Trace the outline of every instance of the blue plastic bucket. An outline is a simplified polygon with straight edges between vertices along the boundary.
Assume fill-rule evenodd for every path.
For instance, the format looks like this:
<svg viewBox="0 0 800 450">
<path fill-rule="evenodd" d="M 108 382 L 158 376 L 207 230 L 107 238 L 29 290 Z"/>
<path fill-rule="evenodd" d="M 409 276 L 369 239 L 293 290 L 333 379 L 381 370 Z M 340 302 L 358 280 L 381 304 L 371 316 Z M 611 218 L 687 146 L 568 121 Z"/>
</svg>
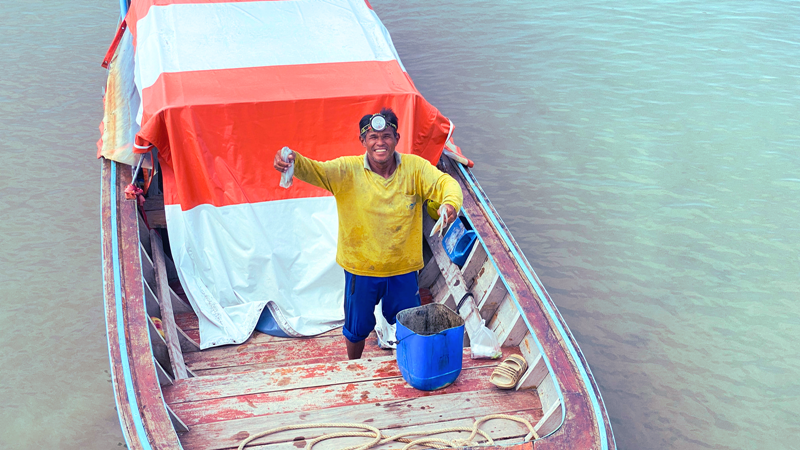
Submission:
<svg viewBox="0 0 800 450">
<path fill-rule="evenodd" d="M 403 378 L 414 388 L 427 391 L 443 388 L 454 382 L 462 369 L 464 322 L 462 318 L 445 305 L 435 303 L 404 310 L 397 314 L 396 338 L 398 342 L 397 347 L 397 361 Z"/>
</svg>

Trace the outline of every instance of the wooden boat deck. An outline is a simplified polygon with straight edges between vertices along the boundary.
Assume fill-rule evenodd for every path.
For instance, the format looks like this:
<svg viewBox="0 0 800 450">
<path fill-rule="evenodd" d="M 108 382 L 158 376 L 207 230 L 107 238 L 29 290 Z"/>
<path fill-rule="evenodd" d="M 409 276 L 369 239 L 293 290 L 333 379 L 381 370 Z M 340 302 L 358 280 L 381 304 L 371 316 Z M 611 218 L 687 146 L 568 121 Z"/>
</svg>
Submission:
<svg viewBox="0 0 800 450">
<path fill-rule="evenodd" d="M 337 329 L 316 337 L 300 339 L 279 338 L 256 332 L 245 344 L 210 349 L 184 354 L 187 366 L 196 376 L 163 387 L 164 400 L 190 430 L 179 437 L 185 449 L 232 449 L 250 435 L 273 428 L 301 423 L 368 423 L 389 435 L 412 430 L 428 430 L 459 426 L 471 426 L 474 420 L 490 414 L 513 414 L 536 424 L 544 414 L 535 389 L 502 391 L 490 384 L 489 377 L 499 360 L 473 360 L 465 347 L 462 372 L 454 384 L 440 390 L 427 392 L 414 389 L 402 379 L 393 351 L 379 349 L 374 334 L 368 339 L 362 360 L 347 361 L 341 329 Z M 303 448 L 305 440 L 339 430 L 309 429 L 284 432 L 257 440 L 252 448 L 276 450 Z M 524 426 L 510 421 L 491 420 L 482 427 L 499 443 L 519 443 L 528 432 Z M 176 314 L 176 324 L 190 336 L 197 337 L 197 320 L 192 313 Z M 333 449 L 368 441 L 363 438 L 343 438 L 317 444 L 316 449 Z M 394 443 L 379 448 L 401 448 L 406 444 Z M 519 349 L 505 348 L 504 356 Z"/>
</svg>

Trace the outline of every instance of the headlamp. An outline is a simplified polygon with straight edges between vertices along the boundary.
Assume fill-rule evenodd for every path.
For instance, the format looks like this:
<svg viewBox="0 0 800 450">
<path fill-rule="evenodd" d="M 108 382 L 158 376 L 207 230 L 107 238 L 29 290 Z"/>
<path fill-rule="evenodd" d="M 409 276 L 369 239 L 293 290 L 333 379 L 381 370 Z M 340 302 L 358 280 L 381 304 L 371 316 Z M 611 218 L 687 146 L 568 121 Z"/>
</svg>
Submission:
<svg viewBox="0 0 800 450">
<path fill-rule="evenodd" d="M 385 117 L 381 113 L 376 113 L 370 118 L 369 123 L 362 128 L 360 134 L 364 134 L 366 132 L 370 129 L 377 131 L 382 131 L 389 125 L 396 129 L 396 125 L 392 123 L 387 121 Z"/>
</svg>

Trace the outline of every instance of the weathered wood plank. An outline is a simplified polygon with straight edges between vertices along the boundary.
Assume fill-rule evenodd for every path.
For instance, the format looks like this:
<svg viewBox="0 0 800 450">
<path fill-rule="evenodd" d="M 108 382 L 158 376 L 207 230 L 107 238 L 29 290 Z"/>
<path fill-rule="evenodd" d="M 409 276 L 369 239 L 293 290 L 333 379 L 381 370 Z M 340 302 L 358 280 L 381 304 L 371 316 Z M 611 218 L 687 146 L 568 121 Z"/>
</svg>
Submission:
<svg viewBox="0 0 800 450">
<path fill-rule="evenodd" d="M 550 376 L 545 376 L 536 389 L 540 399 L 542 407 L 545 411 L 550 409 L 552 405 L 559 402 L 558 393 L 554 385 L 553 378 Z"/>
<path fill-rule="evenodd" d="M 438 396 L 460 392 L 473 392 L 495 388 L 488 381 L 494 367 L 477 367 L 463 370 L 454 383 L 442 389 L 428 392 L 417 390 L 400 377 L 315 387 L 286 391 L 267 392 L 233 397 L 226 397 L 204 400 L 170 404 L 181 419 L 190 426 L 196 424 L 302 411 L 310 412 L 319 410 L 322 405 L 327 408 L 379 402 L 388 402 L 424 396 Z"/>
<path fill-rule="evenodd" d="M 235 373 L 291 365 L 314 364 L 347 360 L 345 345 L 342 337 L 316 340 L 327 341 L 327 345 L 323 342 L 318 342 L 312 345 L 301 344 L 291 341 L 278 345 L 267 344 L 253 345 L 249 348 L 243 349 L 237 354 L 236 349 L 252 344 L 245 343 L 238 346 L 231 346 L 205 350 L 200 352 L 187 354 L 185 358 L 191 369 L 199 376 L 203 376 L 215 373 Z M 391 351 L 380 349 L 377 345 L 377 340 L 373 334 L 367 341 L 362 358 L 367 358 L 390 355 Z M 293 341 L 305 341 L 300 338 Z"/>
<path fill-rule="evenodd" d="M 152 354 L 156 361 L 162 365 L 164 369 L 168 371 L 170 377 L 174 378 L 171 368 L 168 349 L 166 342 L 159 332 L 152 319 L 148 317 L 147 325 L 149 333 L 149 338 L 151 346 Z"/>
<path fill-rule="evenodd" d="M 482 318 L 489 322 L 501 304 L 505 301 L 511 301 L 508 297 L 507 291 L 503 283 L 501 278 L 497 275 L 495 270 L 492 270 L 492 276 L 488 276 L 479 278 L 474 289 L 476 293 L 476 298 L 479 298 L 478 303 Z"/>
<path fill-rule="evenodd" d="M 144 248 L 141 243 L 139 243 L 142 275 L 146 283 L 153 289 L 155 289 L 155 277 L 152 260 Z"/>
<path fill-rule="evenodd" d="M 369 403 L 341 407 L 327 408 L 311 412 L 297 412 L 194 425 L 182 438 L 185 449 L 198 448 L 210 450 L 236 447 L 244 439 L 253 434 L 282 426 L 309 423 L 342 422 L 347 423 L 368 421 L 369 424 L 382 430 L 399 428 L 407 426 L 469 418 L 478 418 L 486 415 L 535 409 L 540 408 L 538 398 L 529 391 L 501 391 L 494 388 L 477 392 L 465 392 L 441 395 L 436 395 L 396 401 Z M 289 438 L 278 436 L 270 436 L 257 440 L 256 445 L 277 442 L 285 442 L 304 433 L 289 433 Z M 325 432 L 334 432 L 338 429 L 330 429 Z"/>
<path fill-rule="evenodd" d="M 537 354 L 532 363 L 526 356 L 526 361 L 528 361 L 529 366 L 525 374 L 521 377 L 519 382 L 516 387 L 516 390 L 532 388 L 536 388 L 549 373 L 545 361 L 541 354 Z"/>
<path fill-rule="evenodd" d="M 246 343 L 249 344 L 279 344 L 284 341 L 296 339 L 298 338 L 287 338 L 268 335 L 254 330 L 254 333 Z M 342 337 L 341 328 L 336 328 L 320 335 L 313 337 L 316 338 L 320 337 L 331 338 L 338 338 Z M 198 329 L 184 330 L 184 333 L 191 339 L 199 344 L 200 340 L 200 335 Z M 311 339 L 309 338 L 300 338 L 303 339 Z M 209 350 L 205 350 L 207 353 Z"/>
<path fill-rule="evenodd" d="M 534 430 L 541 436 L 547 435 L 557 429 L 560 424 L 561 426 L 562 418 L 562 405 L 560 402 L 556 402 L 548 409 L 538 423 L 534 426 Z"/>
<path fill-rule="evenodd" d="M 488 325 L 495 333 L 502 346 L 518 346 L 522 339 L 528 331 L 527 327 L 521 314 L 515 303 L 508 297 L 506 301 L 502 302 L 490 321 Z"/>
<path fill-rule="evenodd" d="M 149 231 L 144 221 L 141 216 L 141 214 L 137 214 L 138 228 L 139 240 L 142 245 L 142 248 L 147 252 L 149 256 L 152 256 L 149 250 L 150 248 L 150 242 Z"/>
<path fill-rule="evenodd" d="M 189 305 L 184 301 L 170 288 L 169 291 L 173 312 L 176 314 L 181 313 L 189 313 L 194 314 L 194 312 L 190 305 Z"/>
<path fill-rule="evenodd" d="M 397 378 L 401 375 L 393 354 L 366 359 L 341 361 L 328 363 L 278 367 L 236 374 L 209 375 L 190 380 L 179 380 L 171 387 L 164 390 L 165 399 L 170 404 L 175 403 L 245 395 L 332 385 L 388 378 Z M 495 367 L 500 360 L 470 359 L 468 348 L 463 351 L 462 368 Z M 505 349 L 504 355 L 512 354 L 511 349 Z"/>
<path fill-rule="evenodd" d="M 166 218 L 165 215 L 165 211 L 161 210 L 153 210 L 147 212 L 148 222 L 152 228 L 167 228 Z"/>
<path fill-rule="evenodd" d="M 197 330 L 199 326 L 198 323 L 198 319 L 196 315 L 193 311 L 189 312 L 182 313 L 177 311 L 173 311 L 175 312 L 174 316 L 176 325 L 185 331 L 193 330 Z"/>
<path fill-rule="evenodd" d="M 183 331 L 180 327 L 176 327 L 181 351 L 183 353 L 199 352 L 200 350 L 199 344 L 192 338 Z"/>
<path fill-rule="evenodd" d="M 161 386 L 165 386 L 172 385 L 174 381 L 170 375 L 161 365 L 154 357 L 154 366 L 155 364 L 158 379 Z"/>
<path fill-rule="evenodd" d="M 489 434 L 496 444 L 512 443 L 514 440 L 519 441 L 528 434 L 528 429 L 522 424 L 513 421 L 497 419 L 492 419 L 483 423 L 479 429 Z M 284 442 L 264 445 L 247 446 L 247 450 L 296 450 L 306 445 L 306 441 L 311 440 L 321 435 L 330 433 L 329 429 L 309 429 L 281 433 L 278 437 L 284 436 Z M 420 435 L 437 430 L 459 427 L 471 428 L 478 417 L 474 417 L 410 426 L 399 428 L 381 430 L 384 435 L 391 436 L 411 432 L 419 433 Z M 351 437 L 353 438 L 337 438 L 320 442 L 314 446 L 314 450 L 337 450 L 369 442 L 368 438 Z M 541 417 L 541 409 L 507 412 L 510 415 L 527 420 L 535 425 Z M 396 442 L 375 446 L 372 450 L 401 450 L 407 444 Z M 435 437 L 448 439 L 465 438 L 469 437 L 469 432 L 452 432 L 434 435 Z M 484 442 L 482 437 L 478 436 L 474 442 Z"/>
<path fill-rule="evenodd" d="M 189 427 L 180 419 L 168 405 L 165 405 L 167 411 L 171 422 L 175 430 L 180 433 L 184 433 L 189 431 Z"/>
<path fill-rule="evenodd" d="M 434 263 L 429 263 L 420 271 L 418 283 L 419 287 L 430 288 L 440 273 L 438 266 Z"/>
<path fill-rule="evenodd" d="M 463 277 L 470 288 L 473 286 L 476 277 L 481 269 L 487 262 L 487 254 L 481 242 L 476 240 L 470 253 L 462 268 Z M 487 263 L 491 266 L 491 261 Z"/>
<path fill-rule="evenodd" d="M 431 287 L 431 291 L 433 298 L 433 303 L 444 303 L 447 296 L 450 295 L 450 291 L 444 276 L 440 273 L 435 280 Z M 430 263 L 436 265 L 435 259 L 432 259 Z"/>
<path fill-rule="evenodd" d="M 155 294 L 147 283 L 145 283 L 144 288 L 145 301 L 146 311 L 149 317 L 161 318 L 161 313 L 159 304 Z"/>
<path fill-rule="evenodd" d="M 184 379 L 188 377 L 185 364 L 182 353 L 176 325 L 174 319 L 166 269 L 166 265 L 162 242 L 160 236 L 155 230 L 151 230 L 150 234 L 152 247 L 151 250 L 153 254 L 156 283 L 156 291 L 161 309 L 162 323 L 164 329 L 166 341 L 175 380 L 176 379 Z"/>
</svg>

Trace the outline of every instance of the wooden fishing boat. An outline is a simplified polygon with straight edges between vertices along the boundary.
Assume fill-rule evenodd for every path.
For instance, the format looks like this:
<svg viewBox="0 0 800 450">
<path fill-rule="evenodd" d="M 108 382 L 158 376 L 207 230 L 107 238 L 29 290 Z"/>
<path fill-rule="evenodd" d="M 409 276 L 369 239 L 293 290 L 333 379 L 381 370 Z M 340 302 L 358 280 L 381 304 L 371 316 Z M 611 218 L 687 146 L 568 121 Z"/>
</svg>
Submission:
<svg viewBox="0 0 800 450">
<path fill-rule="evenodd" d="M 256 332 L 244 343 L 200 350 L 198 320 L 181 288 L 168 245 L 170 232 L 165 219 L 164 203 L 157 174 L 142 205 L 126 198 L 125 189 L 133 183 L 134 167 L 107 159 L 102 159 L 102 244 L 105 305 L 113 386 L 122 429 L 129 449 L 231 449 L 257 433 L 284 426 L 320 423 L 366 423 L 389 435 L 467 426 L 487 415 L 508 414 L 530 421 L 536 432 L 534 441 L 524 442 L 529 429 L 515 421 L 491 420 L 480 426 L 495 442 L 483 448 L 546 449 L 616 449 L 610 423 L 597 385 L 575 339 L 545 289 L 469 168 L 442 154 L 438 166 L 457 180 L 464 193 L 462 216 L 479 237 L 461 268 L 449 259 L 438 236 L 427 237 L 424 246 L 425 267 L 419 274 L 420 286 L 429 289 L 435 302 L 452 307 L 467 323 L 484 320 L 502 345 L 502 359 L 470 359 L 469 348 L 465 346 L 462 373 L 452 385 L 431 392 L 413 389 L 402 379 L 393 351 L 379 349 L 373 333 L 360 360 L 348 361 L 339 329 L 308 338 L 280 338 Z M 332 430 L 306 429 L 272 434 L 254 441 L 246 447 L 270 450 L 303 448 L 310 440 Z M 493 369 L 509 354 L 521 354 L 529 365 L 514 389 L 500 390 L 488 382 Z M 343 448 L 368 442 L 369 438 L 349 437 L 318 443 L 314 448 Z M 426 237 L 434 220 L 423 213 Z M 404 444 L 394 442 L 374 448 L 403 448 Z"/>
</svg>

